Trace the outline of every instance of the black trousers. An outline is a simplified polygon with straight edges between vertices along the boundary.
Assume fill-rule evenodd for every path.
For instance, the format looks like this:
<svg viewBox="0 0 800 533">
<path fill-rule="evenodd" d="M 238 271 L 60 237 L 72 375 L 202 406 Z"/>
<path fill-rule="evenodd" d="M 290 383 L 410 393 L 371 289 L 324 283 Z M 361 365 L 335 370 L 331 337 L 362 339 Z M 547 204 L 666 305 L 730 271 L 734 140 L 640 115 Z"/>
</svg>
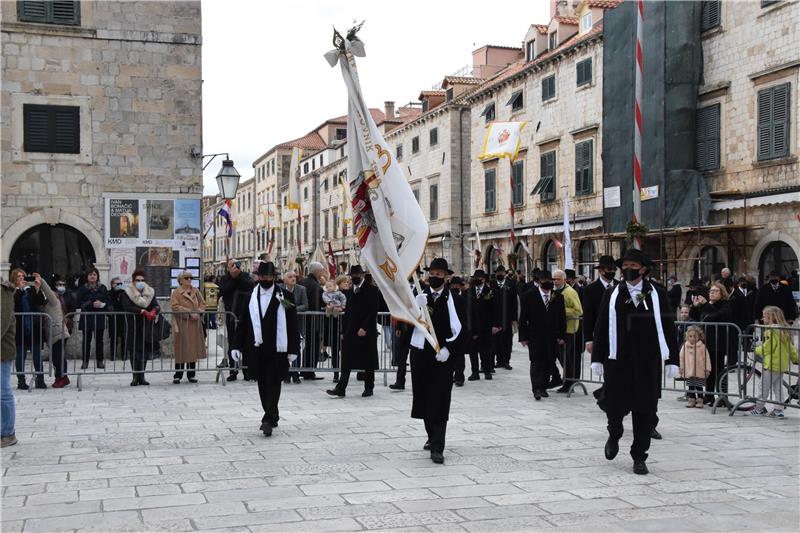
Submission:
<svg viewBox="0 0 800 533">
<path fill-rule="evenodd" d="M 492 349 L 492 340 L 490 336 L 489 338 L 475 340 L 473 344 L 474 344 L 473 352 L 470 353 L 471 371 L 473 375 L 478 375 L 482 370 L 486 375 L 490 374 L 494 367 L 493 363 L 494 355 Z"/>
<path fill-rule="evenodd" d="M 510 364 L 510 360 L 513 342 L 513 333 L 512 326 L 509 324 L 494 336 L 497 366 L 505 366 Z"/>
<path fill-rule="evenodd" d="M 425 418 L 424 423 L 430 445 L 430 449 L 431 453 L 443 453 L 445 445 L 445 441 L 447 421 L 431 421 Z"/>
<path fill-rule="evenodd" d="M 262 376 L 257 379 L 259 395 L 264 414 L 262 418 L 262 423 L 268 422 L 277 424 L 279 420 L 279 415 L 278 404 L 280 399 L 282 380 L 273 378 L 269 379 Z"/>
<path fill-rule="evenodd" d="M 83 331 L 83 361 L 88 362 L 91 352 L 91 343 L 93 336 L 95 340 L 95 349 L 96 361 L 101 363 L 104 359 L 104 345 L 103 340 L 105 327 L 94 327 L 88 324 Z"/>
<path fill-rule="evenodd" d="M 174 379 L 182 380 L 183 374 L 183 370 L 185 366 L 187 370 L 186 374 L 188 378 L 194 378 L 195 376 L 196 362 L 186 363 L 187 364 L 179 363 L 175 363 L 175 370 Z"/>
<path fill-rule="evenodd" d="M 645 461 L 648 457 L 647 451 L 650 449 L 651 439 L 650 434 L 658 420 L 654 418 L 654 413 L 632 412 L 633 434 L 633 442 L 631 446 L 630 455 L 636 461 Z M 607 413 L 608 424 L 607 428 L 610 437 L 618 441 L 623 436 L 623 420 L 627 413 L 620 414 L 614 413 Z"/>
<path fill-rule="evenodd" d="M 347 387 L 352 369 L 345 365 L 343 364 L 340 377 L 336 387 L 337 391 L 345 391 Z M 374 370 L 367 370 L 363 371 L 365 391 L 371 391 L 374 389 L 375 371 Z"/>
<path fill-rule="evenodd" d="M 465 369 L 465 355 L 460 353 L 455 353 L 450 355 L 454 358 L 454 382 L 462 383 L 465 381 L 465 377 L 464 373 Z"/>
<path fill-rule="evenodd" d="M 52 364 L 54 368 L 55 378 L 59 379 L 67 375 L 67 362 L 64 349 L 65 340 L 59 340 L 51 344 L 51 354 Z"/>
<path fill-rule="evenodd" d="M 234 376 L 238 375 L 237 364 L 231 357 L 231 339 L 233 339 L 235 335 L 237 323 L 233 317 L 226 315 L 226 328 L 228 344 L 227 357 L 228 366 L 231 368 L 230 375 Z M 248 363 L 248 359 L 247 355 L 243 354 L 241 359 L 239 365 L 247 367 Z M 243 369 L 243 375 L 245 379 L 248 379 L 248 371 Z"/>
<path fill-rule="evenodd" d="M 392 359 L 397 368 L 396 379 L 396 383 L 405 385 L 407 370 L 407 365 L 410 347 L 411 335 L 406 332 L 401 332 L 400 336 L 395 335 L 392 345 Z"/>
<path fill-rule="evenodd" d="M 146 361 L 140 356 L 138 357 L 134 355 L 131 362 L 131 366 L 134 379 L 144 379 L 144 373 L 146 369 Z"/>
</svg>

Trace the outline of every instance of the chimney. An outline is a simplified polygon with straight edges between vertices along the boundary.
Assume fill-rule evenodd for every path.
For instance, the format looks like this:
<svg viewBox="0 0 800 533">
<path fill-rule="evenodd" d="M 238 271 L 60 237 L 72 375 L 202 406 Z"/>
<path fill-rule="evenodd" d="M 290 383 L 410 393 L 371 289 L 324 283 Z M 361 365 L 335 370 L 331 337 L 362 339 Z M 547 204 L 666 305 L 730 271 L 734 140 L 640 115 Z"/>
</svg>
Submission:
<svg viewBox="0 0 800 533">
<path fill-rule="evenodd" d="M 395 111 L 395 101 L 384 101 L 385 111 L 384 109 L 386 119 L 389 120 L 396 118 Z"/>
</svg>

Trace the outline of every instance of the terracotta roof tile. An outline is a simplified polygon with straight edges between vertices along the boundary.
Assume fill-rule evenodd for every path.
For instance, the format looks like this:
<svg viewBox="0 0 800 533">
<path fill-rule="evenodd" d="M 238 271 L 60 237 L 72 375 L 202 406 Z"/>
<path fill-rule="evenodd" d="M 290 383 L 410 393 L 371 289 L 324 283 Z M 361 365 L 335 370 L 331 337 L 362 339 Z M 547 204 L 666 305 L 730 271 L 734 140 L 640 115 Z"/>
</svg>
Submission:
<svg viewBox="0 0 800 533">
<path fill-rule="evenodd" d="M 576 17 L 557 16 L 553 18 L 560 23 L 565 24 L 574 25 L 578 25 L 579 22 L 577 17 Z"/>
<path fill-rule="evenodd" d="M 374 121 L 375 121 L 376 125 L 383 123 L 386 119 L 385 115 L 383 111 L 376 108 L 370 108 L 370 112 Z M 326 123 L 339 123 L 346 124 L 347 120 L 347 115 L 337 117 L 333 118 L 326 121 Z"/>
<path fill-rule="evenodd" d="M 444 76 L 444 82 L 454 84 L 458 84 L 479 85 L 485 81 L 484 79 L 468 76 Z"/>
<path fill-rule="evenodd" d="M 311 132 L 299 138 L 276 145 L 276 148 L 292 148 L 296 147 L 305 149 L 316 150 L 323 150 L 326 146 L 325 142 L 319 134 L 315 132 Z"/>
<path fill-rule="evenodd" d="M 537 24 L 533 24 L 535 25 L 531 25 L 538 31 L 536 32 L 543 34 L 547 34 L 548 30 L 548 26 L 547 25 Z"/>
<path fill-rule="evenodd" d="M 446 91 L 442 90 L 424 90 L 420 92 L 421 97 L 422 96 L 446 96 Z"/>
<path fill-rule="evenodd" d="M 620 0 L 587 0 L 586 4 L 590 7 L 594 8 L 611 9 L 616 7 L 623 2 Z"/>
</svg>

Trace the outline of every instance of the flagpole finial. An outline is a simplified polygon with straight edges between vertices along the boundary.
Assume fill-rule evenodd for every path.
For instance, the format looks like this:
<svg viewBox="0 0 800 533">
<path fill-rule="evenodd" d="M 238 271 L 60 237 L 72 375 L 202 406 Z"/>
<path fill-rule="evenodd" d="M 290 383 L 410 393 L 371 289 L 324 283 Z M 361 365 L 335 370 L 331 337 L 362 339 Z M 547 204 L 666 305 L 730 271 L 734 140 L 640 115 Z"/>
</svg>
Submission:
<svg viewBox="0 0 800 533">
<path fill-rule="evenodd" d="M 324 56 L 332 68 L 339 61 L 339 56 L 344 56 L 349 50 L 355 57 L 364 57 L 365 55 L 363 42 L 358 38 L 358 33 L 364 25 L 364 21 L 358 22 L 354 21 L 353 26 L 347 30 L 345 37 L 334 27 L 333 32 L 333 43 L 334 49 L 328 52 Z"/>
</svg>

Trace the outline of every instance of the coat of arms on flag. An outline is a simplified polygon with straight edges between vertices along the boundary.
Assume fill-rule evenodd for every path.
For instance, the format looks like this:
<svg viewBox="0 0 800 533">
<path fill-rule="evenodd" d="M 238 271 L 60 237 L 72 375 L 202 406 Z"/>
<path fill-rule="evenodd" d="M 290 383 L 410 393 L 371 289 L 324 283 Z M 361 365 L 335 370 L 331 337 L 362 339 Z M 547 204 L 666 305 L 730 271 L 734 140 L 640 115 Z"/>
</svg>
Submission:
<svg viewBox="0 0 800 533">
<path fill-rule="evenodd" d="M 493 122 L 489 124 L 482 152 L 479 156 L 480 160 L 495 158 L 507 158 L 513 162 L 516 158 L 521 145 L 521 133 L 528 121 L 521 122 Z"/>
</svg>

